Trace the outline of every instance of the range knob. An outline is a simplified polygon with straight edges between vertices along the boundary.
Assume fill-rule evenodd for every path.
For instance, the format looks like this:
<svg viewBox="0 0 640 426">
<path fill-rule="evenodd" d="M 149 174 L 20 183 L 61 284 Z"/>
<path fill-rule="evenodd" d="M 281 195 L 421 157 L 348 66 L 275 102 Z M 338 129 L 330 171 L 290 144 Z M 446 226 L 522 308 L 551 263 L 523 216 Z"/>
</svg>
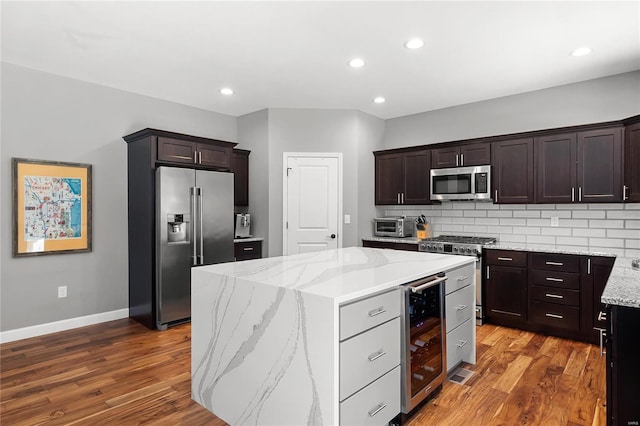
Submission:
<svg viewBox="0 0 640 426">
<path fill-rule="evenodd" d="M 454 252 L 457 252 L 458 250 L 457 246 L 456 248 L 455 246 L 453 249 Z"/>
</svg>

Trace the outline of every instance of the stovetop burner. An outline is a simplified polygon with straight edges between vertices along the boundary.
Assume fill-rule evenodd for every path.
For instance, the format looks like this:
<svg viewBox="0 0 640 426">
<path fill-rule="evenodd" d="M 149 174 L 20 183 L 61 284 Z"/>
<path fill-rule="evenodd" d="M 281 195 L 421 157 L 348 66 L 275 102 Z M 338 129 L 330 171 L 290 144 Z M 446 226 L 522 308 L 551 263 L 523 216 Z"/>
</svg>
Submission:
<svg viewBox="0 0 640 426">
<path fill-rule="evenodd" d="M 490 237 L 459 236 L 455 235 L 442 235 L 435 237 L 427 238 L 426 241 L 433 242 L 441 242 L 461 244 L 490 244 L 496 242 L 496 238 Z"/>
</svg>

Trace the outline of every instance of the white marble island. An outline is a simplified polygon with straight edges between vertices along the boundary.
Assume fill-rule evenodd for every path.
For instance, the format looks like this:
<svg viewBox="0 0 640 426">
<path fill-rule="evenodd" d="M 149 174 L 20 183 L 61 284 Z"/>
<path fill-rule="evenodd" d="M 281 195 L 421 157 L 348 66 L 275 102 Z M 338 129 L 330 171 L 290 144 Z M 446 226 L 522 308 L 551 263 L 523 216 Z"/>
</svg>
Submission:
<svg viewBox="0 0 640 426">
<path fill-rule="evenodd" d="M 400 299 L 398 287 L 413 280 L 473 263 L 474 259 L 469 257 L 353 247 L 330 251 L 192 268 L 192 398 L 229 424 L 290 425 L 346 424 L 348 417 L 344 386 L 340 381 L 340 336 L 340 306 L 375 294 L 396 295 Z M 398 413 L 399 409 L 391 404 L 377 419 L 389 413 L 387 421 Z M 399 375 L 399 366 L 383 375 L 379 380 L 391 380 L 393 375 Z M 359 391 L 346 400 L 356 402 Z M 400 323 L 396 317 L 386 324 Z"/>
</svg>

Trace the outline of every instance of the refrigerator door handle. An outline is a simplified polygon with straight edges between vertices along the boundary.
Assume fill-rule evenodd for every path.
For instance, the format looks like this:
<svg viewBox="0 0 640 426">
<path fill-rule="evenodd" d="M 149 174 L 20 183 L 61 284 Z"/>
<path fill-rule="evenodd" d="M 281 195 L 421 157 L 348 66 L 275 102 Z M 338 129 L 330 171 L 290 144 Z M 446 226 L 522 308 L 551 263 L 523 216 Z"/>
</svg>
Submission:
<svg viewBox="0 0 640 426">
<path fill-rule="evenodd" d="M 191 220 L 193 232 L 192 245 L 192 265 L 197 265 L 197 258 L 198 260 L 197 251 L 197 242 L 198 238 L 195 218 L 196 208 L 196 192 L 197 188 L 191 186 L 190 190 L 191 200 L 191 216 L 192 220 Z"/>
<path fill-rule="evenodd" d="M 199 236 L 200 234 L 199 240 L 200 248 L 199 265 L 204 265 L 204 246 L 203 239 L 204 241 L 203 224 L 203 188 L 197 188 L 197 190 L 199 205 L 198 220 L 200 229 Z"/>
</svg>

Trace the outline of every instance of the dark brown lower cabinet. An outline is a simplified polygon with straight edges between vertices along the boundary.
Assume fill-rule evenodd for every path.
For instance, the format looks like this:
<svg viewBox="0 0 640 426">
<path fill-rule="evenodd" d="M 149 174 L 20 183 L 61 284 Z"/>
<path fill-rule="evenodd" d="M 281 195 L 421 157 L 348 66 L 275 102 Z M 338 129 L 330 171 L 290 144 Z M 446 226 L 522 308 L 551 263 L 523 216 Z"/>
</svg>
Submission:
<svg viewBox="0 0 640 426">
<path fill-rule="evenodd" d="M 608 324 L 607 329 L 608 334 L 606 359 L 607 365 L 606 373 L 607 377 L 607 404 L 606 413 L 608 426 L 635 425 L 640 425 L 640 405 L 639 401 L 640 389 L 640 333 L 640 308 L 617 306 L 608 306 L 607 311 Z"/>
<path fill-rule="evenodd" d="M 485 259 L 487 264 L 484 271 L 483 300 L 484 311 L 486 320 L 491 323 L 513 327 L 522 327 L 527 321 L 527 282 L 526 253 L 515 251 L 491 250 L 486 252 Z"/>
<path fill-rule="evenodd" d="M 234 252 L 235 260 L 238 261 L 256 259 L 262 258 L 262 241 L 252 241 L 250 242 L 236 242 L 234 245 Z"/>
<path fill-rule="evenodd" d="M 409 251 L 418 251 L 418 244 L 407 243 L 385 242 L 378 241 L 362 240 L 362 246 L 364 247 L 389 249 Z"/>
</svg>

